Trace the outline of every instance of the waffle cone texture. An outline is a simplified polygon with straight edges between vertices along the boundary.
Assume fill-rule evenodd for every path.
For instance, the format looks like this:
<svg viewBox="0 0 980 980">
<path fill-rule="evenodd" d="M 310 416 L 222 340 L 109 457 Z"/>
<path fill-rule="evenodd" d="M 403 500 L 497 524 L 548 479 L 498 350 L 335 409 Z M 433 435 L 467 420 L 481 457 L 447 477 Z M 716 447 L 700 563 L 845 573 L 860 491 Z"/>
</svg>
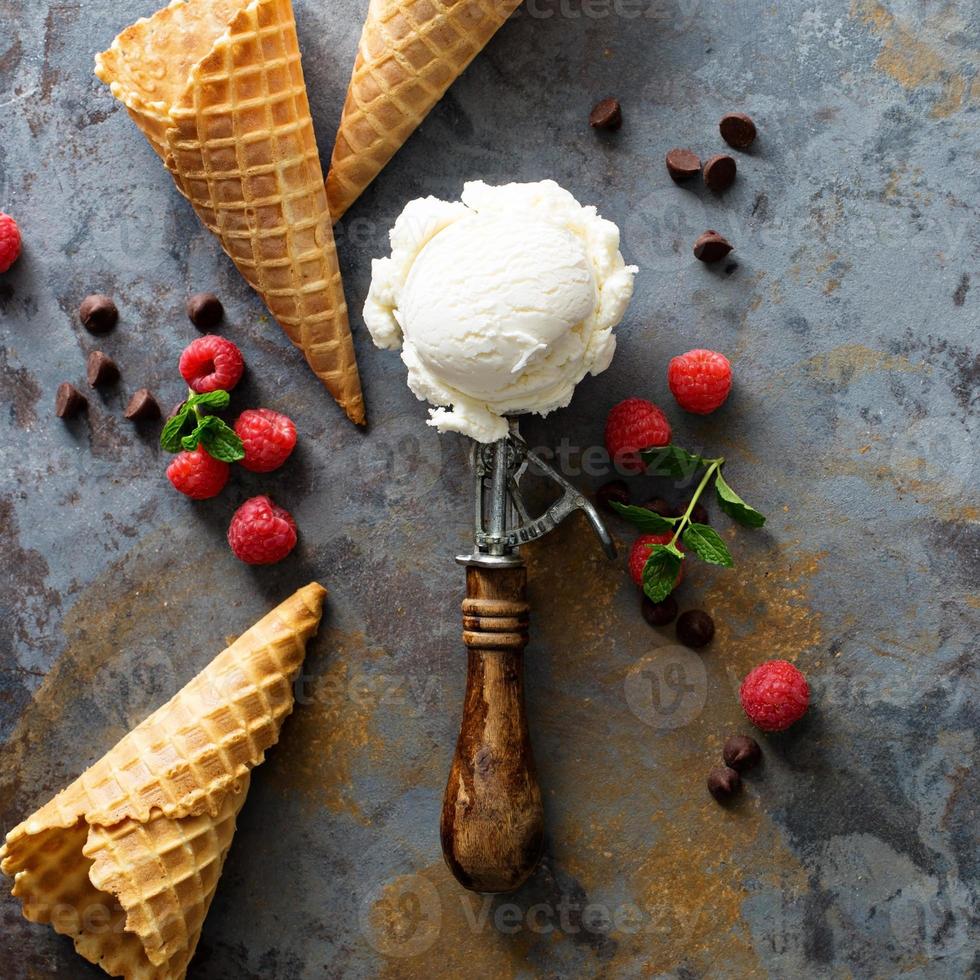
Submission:
<svg viewBox="0 0 980 980">
<path fill-rule="evenodd" d="M 22 900 L 24 916 L 72 938 L 78 953 L 110 974 L 130 980 L 182 980 L 194 953 L 235 829 L 235 820 L 247 793 L 251 769 L 263 762 L 265 751 L 277 741 L 283 719 L 293 708 L 293 683 L 321 617 L 325 590 L 315 582 L 299 590 L 228 647 L 176 695 L 134 729 L 78 779 L 9 833 L 0 852 L 0 870 L 14 878 L 13 894 Z"/>
<path fill-rule="evenodd" d="M 337 221 L 384 167 L 456 79 L 515 10 L 521 0 L 370 0 L 328 173 L 327 192 L 331 215 Z"/>
<path fill-rule="evenodd" d="M 96 75 L 108 84 L 174 177 L 176 185 L 290 338 L 303 352 L 311 368 L 354 422 L 364 424 L 365 413 L 340 271 L 306 91 L 291 0 L 175 0 L 169 6 L 121 31 L 108 50 L 96 55 Z"/>
</svg>

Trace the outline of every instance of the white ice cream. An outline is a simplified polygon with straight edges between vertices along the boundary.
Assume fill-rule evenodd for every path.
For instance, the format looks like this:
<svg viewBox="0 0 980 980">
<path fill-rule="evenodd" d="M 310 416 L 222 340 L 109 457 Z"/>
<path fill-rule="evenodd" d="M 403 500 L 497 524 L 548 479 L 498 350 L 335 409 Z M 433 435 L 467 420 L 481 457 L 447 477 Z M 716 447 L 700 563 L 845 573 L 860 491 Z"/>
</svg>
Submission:
<svg viewBox="0 0 980 980">
<path fill-rule="evenodd" d="M 407 203 L 390 234 L 391 256 L 375 260 L 363 317 L 378 347 L 401 348 L 412 392 L 435 406 L 430 423 L 442 431 L 457 431 L 485 443 L 507 434 L 506 414 L 532 412 L 544 415 L 569 403 L 576 385 L 587 373 L 597 374 L 608 368 L 617 344 L 612 330 L 622 318 L 632 294 L 635 267 L 624 265 L 617 226 L 597 216 L 595 207 L 584 207 L 554 181 L 491 187 L 479 181 L 465 183 L 460 203 L 450 203 L 431 197 Z"/>
</svg>

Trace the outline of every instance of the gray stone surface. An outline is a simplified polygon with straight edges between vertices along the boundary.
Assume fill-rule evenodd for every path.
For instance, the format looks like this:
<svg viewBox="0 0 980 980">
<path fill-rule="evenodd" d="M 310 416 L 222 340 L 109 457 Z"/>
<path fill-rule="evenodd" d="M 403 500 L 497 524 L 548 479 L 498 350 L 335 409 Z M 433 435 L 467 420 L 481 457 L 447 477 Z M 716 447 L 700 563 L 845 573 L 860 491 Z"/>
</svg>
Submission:
<svg viewBox="0 0 980 980">
<path fill-rule="evenodd" d="M 224 979 L 400 976 L 955 977 L 978 974 L 977 637 L 980 522 L 976 454 L 978 410 L 980 8 L 973 1 L 537 0 L 510 21 L 337 229 L 372 426 L 362 434 L 347 423 L 193 215 L 132 123 L 91 73 L 92 55 L 154 2 L 0 2 L 0 206 L 20 218 L 26 254 L 0 281 L 0 541 L 0 812 L 6 829 L 49 798 L 278 599 L 314 576 L 331 589 L 329 616 L 308 658 L 307 694 L 254 782 L 191 976 Z M 623 227 L 623 252 L 642 269 L 612 369 L 583 383 L 571 408 L 525 426 L 532 444 L 600 445 L 605 411 L 623 396 L 642 393 L 669 407 L 665 360 L 697 344 L 730 354 L 738 386 L 725 410 L 706 420 L 671 412 L 679 443 L 726 453 L 732 481 L 771 518 L 764 533 L 731 533 L 735 570 L 691 569 L 680 600 L 715 614 L 719 636 L 702 655 L 681 651 L 643 622 L 622 562 L 607 564 L 579 522 L 530 551 L 534 615 L 528 702 L 550 828 L 545 863 L 518 895 L 483 902 L 456 887 L 439 856 L 437 814 L 458 720 L 464 669 L 457 617 L 462 578 L 451 557 L 466 545 L 470 504 L 463 442 L 427 431 L 397 356 L 371 349 L 358 313 L 389 226 L 407 198 L 425 193 L 454 197 L 468 176 L 495 182 L 553 177 Z M 195 333 L 181 311 L 185 294 L 204 287 L 220 293 L 250 369 L 234 403 L 288 410 L 301 432 L 296 458 L 274 475 L 238 474 L 221 498 L 191 505 L 166 485 L 154 427 L 134 428 L 121 417 L 128 391 L 147 384 L 168 405 L 182 396 L 175 359 Z M 747 729 L 734 693 L 744 672 L 773 655 L 794 658 L 812 679 L 815 707 L 795 732 L 764 740 L 765 764 L 734 809 L 718 809 L 703 787 L 727 732 Z M 298 1 L 297 14 L 320 147 L 329 156 L 364 4 Z M 671 145 L 721 152 L 716 121 L 731 108 L 752 113 L 762 134 L 725 197 L 673 186 L 662 165 Z M 303 535 L 294 558 L 258 571 L 236 563 L 222 539 L 234 506 L 263 491 L 293 510 Z M 10 896 L 3 898 L 0 974 L 5 978 L 101 976 L 47 928 L 26 924 Z M 68 426 L 52 416 L 58 382 L 84 382 L 84 355 L 98 345 L 120 363 L 122 384 Z M 77 302 L 93 289 L 114 294 L 122 314 L 117 331 L 97 342 L 74 321 Z M 735 242 L 734 269 L 709 269 L 691 259 L 690 244 L 708 226 Z M 626 124 L 617 136 L 599 137 L 584 122 L 592 102 L 610 94 L 622 99 Z M 636 495 L 684 491 L 644 478 Z"/>
</svg>

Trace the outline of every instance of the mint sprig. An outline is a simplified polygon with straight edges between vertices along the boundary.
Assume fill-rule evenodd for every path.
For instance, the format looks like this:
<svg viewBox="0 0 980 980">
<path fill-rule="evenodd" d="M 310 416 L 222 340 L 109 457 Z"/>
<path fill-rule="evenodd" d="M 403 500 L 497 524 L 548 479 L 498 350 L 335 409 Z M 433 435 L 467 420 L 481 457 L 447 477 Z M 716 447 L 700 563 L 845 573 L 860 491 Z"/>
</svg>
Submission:
<svg viewBox="0 0 980 980">
<path fill-rule="evenodd" d="M 171 453 L 176 453 L 182 450 L 190 451 L 201 445 L 213 458 L 226 462 L 233 462 L 244 458 L 244 448 L 240 437 L 219 417 L 201 412 L 202 408 L 224 409 L 228 406 L 231 397 L 226 390 L 219 389 L 214 391 L 199 394 L 192 392 L 174 415 L 164 424 L 160 440 L 162 448 Z M 190 432 L 186 432 L 189 425 L 193 426 Z"/>
<path fill-rule="evenodd" d="M 692 522 L 691 516 L 700 497 L 712 480 L 719 506 L 731 518 L 746 527 L 755 528 L 764 526 L 765 517 L 742 499 L 731 487 L 723 476 L 724 457 L 708 458 L 672 445 L 642 450 L 641 456 L 647 465 L 647 471 L 659 475 L 690 480 L 703 468 L 704 472 L 684 514 L 677 518 L 664 518 L 645 508 L 612 503 L 614 510 L 645 533 L 663 533 L 674 531 L 668 544 L 653 545 L 643 571 L 643 586 L 645 594 L 654 602 L 662 602 L 673 591 L 684 554 L 676 545 L 680 540 L 687 550 L 708 563 L 733 568 L 734 560 L 722 537 L 709 525 Z"/>
</svg>

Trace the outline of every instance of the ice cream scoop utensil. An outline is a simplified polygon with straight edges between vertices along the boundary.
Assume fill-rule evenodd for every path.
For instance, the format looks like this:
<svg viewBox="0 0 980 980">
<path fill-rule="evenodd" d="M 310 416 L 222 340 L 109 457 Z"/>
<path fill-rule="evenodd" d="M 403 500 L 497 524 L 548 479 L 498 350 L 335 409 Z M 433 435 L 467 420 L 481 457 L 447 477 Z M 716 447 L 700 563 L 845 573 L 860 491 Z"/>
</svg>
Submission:
<svg viewBox="0 0 980 980">
<path fill-rule="evenodd" d="M 545 535 L 576 509 L 584 512 L 610 558 L 615 556 L 615 547 L 595 508 L 579 491 L 527 447 L 511 419 L 509 437 L 490 444 L 474 444 L 472 455 L 476 504 L 474 552 L 456 559 L 467 568 L 467 591 L 463 605 L 463 637 L 468 653 L 467 677 L 461 728 L 444 797 L 440 829 L 444 856 L 455 877 L 468 889 L 481 892 L 507 892 L 518 888 L 534 870 L 541 855 L 544 826 L 542 803 L 532 752 L 524 703 L 523 655 L 528 639 L 529 606 L 526 597 L 526 567 L 518 552 L 519 546 Z M 539 517 L 532 517 L 521 493 L 519 481 L 530 464 L 560 487 L 563 494 Z"/>
</svg>

